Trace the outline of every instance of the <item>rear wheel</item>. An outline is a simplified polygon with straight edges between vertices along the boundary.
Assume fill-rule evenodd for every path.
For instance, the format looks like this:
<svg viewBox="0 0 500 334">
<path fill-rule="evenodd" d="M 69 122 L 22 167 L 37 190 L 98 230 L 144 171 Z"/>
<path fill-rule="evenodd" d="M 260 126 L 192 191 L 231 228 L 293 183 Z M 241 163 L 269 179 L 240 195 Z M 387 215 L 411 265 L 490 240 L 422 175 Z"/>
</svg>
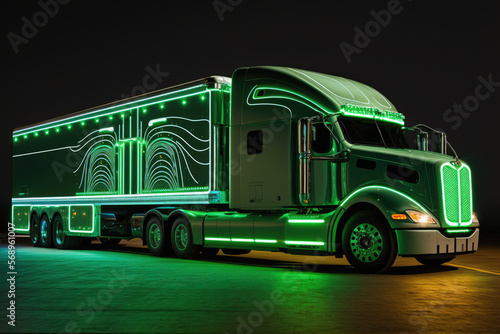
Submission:
<svg viewBox="0 0 500 334">
<path fill-rule="evenodd" d="M 40 223 L 40 230 L 39 235 L 40 239 L 39 244 L 42 247 L 48 248 L 52 247 L 52 226 L 50 221 L 47 215 L 44 214 L 41 218 Z"/>
<path fill-rule="evenodd" d="M 37 214 L 33 214 L 31 218 L 30 225 L 30 238 L 33 246 L 38 247 L 40 244 L 40 229 L 39 231 L 40 223 L 40 218 Z"/>
<path fill-rule="evenodd" d="M 428 257 L 423 256 L 421 257 L 416 257 L 416 260 L 422 264 L 426 266 L 432 267 L 436 267 L 448 262 L 454 259 L 456 257 L 453 255 L 449 256 L 445 256 L 437 257 L 432 256 Z"/>
<path fill-rule="evenodd" d="M 146 229 L 146 240 L 148 248 L 153 255 L 158 256 L 165 256 L 169 254 L 169 249 L 170 247 L 164 231 L 164 226 L 163 221 L 156 217 L 151 217 L 148 221 Z"/>
<path fill-rule="evenodd" d="M 80 242 L 80 238 L 78 237 L 67 236 L 65 232 L 63 227 L 62 218 L 58 215 L 56 215 L 52 223 L 52 233 L 53 231 L 52 239 L 56 248 L 60 249 L 64 249 L 77 248 Z"/>
<path fill-rule="evenodd" d="M 171 233 L 171 241 L 173 249 L 178 258 L 194 258 L 199 256 L 200 252 L 200 246 L 193 244 L 193 238 L 191 228 L 189 223 L 186 219 L 182 218 L 177 218 L 174 222 L 172 226 Z"/>
<path fill-rule="evenodd" d="M 345 255 L 350 264 L 358 270 L 367 273 L 379 273 L 385 271 L 394 263 L 397 253 L 397 245 L 395 237 L 387 222 L 382 219 L 377 212 L 369 211 L 360 211 L 349 218 L 344 228 L 342 238 L 342 247 Z"/>
</svg>

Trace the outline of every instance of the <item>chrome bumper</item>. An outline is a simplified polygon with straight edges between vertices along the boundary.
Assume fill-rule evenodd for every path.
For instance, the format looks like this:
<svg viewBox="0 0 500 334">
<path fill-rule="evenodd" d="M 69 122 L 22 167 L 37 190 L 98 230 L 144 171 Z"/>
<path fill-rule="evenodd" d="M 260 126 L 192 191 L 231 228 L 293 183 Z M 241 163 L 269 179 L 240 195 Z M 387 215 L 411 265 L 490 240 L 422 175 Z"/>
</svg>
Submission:
<svg viewBox="0 0 500 334">
<path fill-rule="evenodd" d="M 398 243 L 398 254 L 406 256 L 430 254 L 453 254 L 468 253 L 477 251 L 479 238 L 479 229 L 476 229 L 472 235 L 468 237 L 452 237 L 450 238 L 443 235 L 437 230 L 395 230 Z"/>
</svg>

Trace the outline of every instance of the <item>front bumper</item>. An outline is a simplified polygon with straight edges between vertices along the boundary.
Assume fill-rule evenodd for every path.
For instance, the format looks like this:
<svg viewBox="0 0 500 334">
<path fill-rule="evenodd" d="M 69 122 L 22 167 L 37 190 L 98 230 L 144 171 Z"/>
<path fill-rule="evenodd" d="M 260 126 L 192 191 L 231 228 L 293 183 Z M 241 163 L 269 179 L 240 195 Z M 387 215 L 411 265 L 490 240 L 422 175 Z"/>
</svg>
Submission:
<svg viewBox="0 0 500 334">
<path fill-rule="evenodd" d="M 477 227 L 471 236 L 465 237 L 446 237 L 438 230 L 395 230 L 398 243 L 398 254 L 404 256 L 410 256 L 432 254 L 462 254 L 474 252 L 478 249 L 479 234 L 479 230 Z"/>
</svg>

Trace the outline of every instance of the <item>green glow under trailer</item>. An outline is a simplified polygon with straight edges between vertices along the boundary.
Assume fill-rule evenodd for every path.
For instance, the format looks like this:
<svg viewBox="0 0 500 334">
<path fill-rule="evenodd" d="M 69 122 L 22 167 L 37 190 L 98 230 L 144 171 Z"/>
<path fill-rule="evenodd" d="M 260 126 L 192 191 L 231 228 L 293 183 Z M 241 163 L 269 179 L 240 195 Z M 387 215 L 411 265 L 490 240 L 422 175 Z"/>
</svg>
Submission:
<svg viewBox="0 0 500 334">
<path fill-rule="evenodd" d="M 276 251 L 298 254 L 345 256 L 354 267 L 365 272 L 382 272 L 392 265 L 397 255 L 415 257 L 425 265 L 437 265 L 449 261 L 457 255 L 475 252 L 478 247 L 479 225 L 472 206 L 471 169 L 455 155 L 447 155 L 449 145 L 445 134 L 423 125 L 406 127 L 403 116 L 388 99 L 371 87 L 349 79 L 302 70 L 279 67 L 238 68 L 231 78 L 214 76 L 120 101 L 17 129 L 13 133 L 13 184 L 12 217 L 17 233 L 30 235 L 33 245 L 41 247 L 75 248 L 97 236 L 105 243 L 116 243 L 122 239 L 141 238 L 154 255 L 169 255 L 185 258 L 216 254 L 220 249 L 227 254 L 243 254 L 253 250 Z"/>
</svg>

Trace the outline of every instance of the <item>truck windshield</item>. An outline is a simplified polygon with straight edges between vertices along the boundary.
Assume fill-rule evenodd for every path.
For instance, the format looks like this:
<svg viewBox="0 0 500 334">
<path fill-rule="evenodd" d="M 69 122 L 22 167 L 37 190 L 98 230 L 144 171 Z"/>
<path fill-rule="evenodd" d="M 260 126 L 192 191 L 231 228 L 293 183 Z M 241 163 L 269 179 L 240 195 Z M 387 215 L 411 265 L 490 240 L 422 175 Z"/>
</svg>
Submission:
<svg viewBox="0 0 500 334">
<path fill-rule="evenodd" d="M 338 121 L 342 130 L 345 139 L 352 144 L 358 144 L 387 147 L 392 148 L 410 148 L 403 133 L 401 125 L 380 121 L 375 122 L 375 120 L 355 117 L 339 117 Z"/>
</svg>

